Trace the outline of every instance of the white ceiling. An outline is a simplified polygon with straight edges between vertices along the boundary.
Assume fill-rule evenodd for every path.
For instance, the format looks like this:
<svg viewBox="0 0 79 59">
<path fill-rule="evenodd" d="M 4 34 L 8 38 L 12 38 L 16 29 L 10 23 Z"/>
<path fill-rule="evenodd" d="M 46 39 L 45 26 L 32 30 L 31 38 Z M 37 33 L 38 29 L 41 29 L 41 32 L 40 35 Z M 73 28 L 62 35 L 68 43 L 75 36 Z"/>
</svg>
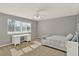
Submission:
<svg viewBox="0 0 79 59">
<path fill-rule="evenodd" d="M 75 3 L 69 3 L 71 4 L 65 3 L 7 3 L 9 4 L 5 3 L 1 3 L 3 4 L 0 4 L 0 12 L 13 15 L 22 17 L 32 19 L 32 21 L 35 15 L 37 10 L 39 9 L 43 9 L 44 10 L 40 11 L 40 16 L 44 16 L 39 20 L 43 20 L 53 18 L 61 17 L 73 15 L 77 14 L 79 11 L 79 4 Z"/>
</svg>

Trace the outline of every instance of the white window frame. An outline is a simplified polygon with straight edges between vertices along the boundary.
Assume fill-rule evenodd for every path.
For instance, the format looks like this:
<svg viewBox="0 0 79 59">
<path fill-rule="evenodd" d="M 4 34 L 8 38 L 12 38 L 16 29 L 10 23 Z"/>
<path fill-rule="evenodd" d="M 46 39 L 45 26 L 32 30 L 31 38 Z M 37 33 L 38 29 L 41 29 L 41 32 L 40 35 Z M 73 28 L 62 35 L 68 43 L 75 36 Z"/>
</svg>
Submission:
<svg viewBox="0 0 79 59">
<path fill-rule="evenodd" d="M 10 31 L 8 31 L 8 29 L 7 30 L 8 31 L 8 34 L 19 34 L 19 33 L 28 33 L 29 32 L 31 33 L 31 23 L 28 23 L 28 22 L 22 22 L 22 21 L 20 21 L 21 22 L 21 31 L 19 32 L 19 31 L 16 31 L 16 26 L 14 26 L 14 31 L 10 32 Z M 22 23 L 27 23 L 27 24 L 30 24 L 30 31 L 27 31 L 27 30 L 26 31 L 22 31 Z M 11 20 L 11 19 L 8 19 L 7 21 Z M 18 21 L 18 20 L 15 20 L 15 21 Z M 9 28 L 8 26 L 7 27 Z M 7 25 L 8 25 L 8 24 Z M 26 28 L 27 28 L 27 27 Z"/>
</svg>

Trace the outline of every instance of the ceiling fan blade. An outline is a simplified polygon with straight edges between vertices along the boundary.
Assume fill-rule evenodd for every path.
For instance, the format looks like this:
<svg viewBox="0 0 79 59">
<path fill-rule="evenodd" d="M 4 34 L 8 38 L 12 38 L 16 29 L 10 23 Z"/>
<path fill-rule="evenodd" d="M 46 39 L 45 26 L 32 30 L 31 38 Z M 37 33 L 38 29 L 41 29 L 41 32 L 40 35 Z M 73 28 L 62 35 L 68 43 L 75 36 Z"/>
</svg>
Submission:
<svg viewBox="0 0 79 59">
<path fill-rule="evenodd" d="M 40 12 L 47 10 L 46 8 L 39 8 L 35 11 Z"/>
<path fill-rule="evenodd" d="M 46 8 L 41 8 L 42 9 L 38 9 L 36 12 L 36 15 L 33 17 L 36 19 L 40 19 L 45 17 L 45 15 L 41 15 L 40 11 L 41 12 L 46 10 Z"/>
<path fill-rule="evenodd" d="M 37 10 L 40 12 L 46 10 L 43 8 L 41 9 Z"/>
</svg>

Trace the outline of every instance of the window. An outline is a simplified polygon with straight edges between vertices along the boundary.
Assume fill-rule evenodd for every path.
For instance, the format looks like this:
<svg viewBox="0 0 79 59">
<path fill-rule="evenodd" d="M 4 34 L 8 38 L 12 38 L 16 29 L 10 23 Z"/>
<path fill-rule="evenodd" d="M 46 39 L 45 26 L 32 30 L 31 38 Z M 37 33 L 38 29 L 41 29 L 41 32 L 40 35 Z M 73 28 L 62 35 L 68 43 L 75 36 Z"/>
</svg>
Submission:
<svg viewBox="0 0 79 59">
<path fill-rule="evenodd" d="M 24 22 L 15 20 L 8 19 L 8 32 L 11 33 L 9 32 L 14 33 L 14 32 L 16 33 L 20 32 L 18 33 L 22 32 L 20 33 L 25 32 L 31 32 L 31 23 Z"/>
<path fill-rule="evenodd" d="M 22 26 L 22 31 L 25 32 L 27 31 L 27 23 L 24 23 L 23 21 Z"/>
<path fill-rule="evenodd" d="M 17 32 L 21 32 L 21 22 L 19 21 L 15 21 L 15 31 Z"/>
<path fill-rule="evenodd" d="M 14 28 L 15 24 L 14 26 L 15 22 L 14 20 L 10 20 L 9 18 L 8 23 L 8 30 L 9 32 L 13 32 L 14 30 Z"/>
<path fill-rule="evenodd" d="M 31 30 L 31 24 L 27 23 L 27 31 L 30 32 Z"/>
</svg>

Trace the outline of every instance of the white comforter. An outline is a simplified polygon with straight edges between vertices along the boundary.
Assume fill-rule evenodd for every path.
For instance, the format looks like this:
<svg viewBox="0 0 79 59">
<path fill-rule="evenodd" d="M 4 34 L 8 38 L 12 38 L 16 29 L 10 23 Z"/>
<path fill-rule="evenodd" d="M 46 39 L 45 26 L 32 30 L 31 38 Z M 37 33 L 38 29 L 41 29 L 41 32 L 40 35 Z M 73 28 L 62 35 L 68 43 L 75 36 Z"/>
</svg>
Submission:
<svg viewBox="0 0 79 59">
<path fill-rule="evenodd" d="M 59 40 L 63 40 L 61 41 L 67 40 L 65 38 L 67 37 L 63 36 L 58 36 L 54 35 L 54 36 L 47 37 L 46 39 L 50 39 Z"/>
<path fill-rule="evenodd" d="M 63 50 L 65 50 L 65 45 L 66 39 L 65 38 L 67 37 L 63 36 L 59 36 L 55 35 L 53 36 L 47 37 L 45 42 L 47 42 L 45 44 L 49 46 Z"/>
</svg>

